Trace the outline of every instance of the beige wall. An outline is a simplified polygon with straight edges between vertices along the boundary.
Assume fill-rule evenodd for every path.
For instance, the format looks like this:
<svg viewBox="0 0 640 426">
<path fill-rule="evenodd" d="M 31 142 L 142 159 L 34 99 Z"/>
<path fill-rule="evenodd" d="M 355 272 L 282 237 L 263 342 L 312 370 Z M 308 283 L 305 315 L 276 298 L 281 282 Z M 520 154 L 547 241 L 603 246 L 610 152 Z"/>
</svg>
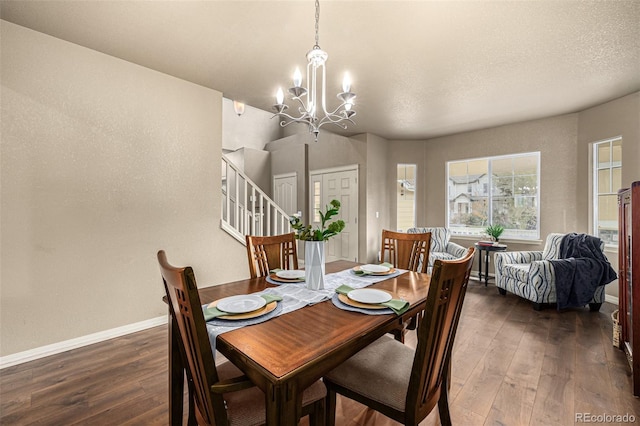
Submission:
<svg viewBox="0 0 640 426">
<path fill-rule="evenodd" d="M 221 133 L 222 99 L 220 93 L 3 21 L 1 27 L 1 159 L 0 352 L 3 356 L 165 315 L 165 307 L 161 300 L 163 290 L 155 256 L 158 249 L 166 249 L 171 263 L 193 265 L 201 287 L 248 276 L 244 247 L 220 230 L 220 169 Z"/>
<path fill-rule="evenodd" d="M 272 192 L 271 171 L 271 164 L 269 152 L 251 148 L 241 148 L 233 152 L 226 154 L 226 157 L 237 167 L 246 174 L 249 179 L 253 181 L 256 185 L 270 197 Z"/>
<path fill-rule="evenodd" d="M 426 141 L 404 141 L 396 140 L 389 143 L 389 149 L 387 159 L 387 168 L 391 174 L 388 184 L 386 188 L 389 201 L 389 222 L 392 230 L 395 230 L 397 221 L 397 210 L 398 208 L 396 187 L 397 189 L 396 174 L 398 164 L 416 164 L 416 186 L 415 190 L 416 206 L 416 226 L 426 226 L 425 223 L 429 223 L 425 217 L 425 212 L 427 203 L 433 202 L 429 195 L 425 177 L 426 165 Z"/>
<path fill-rule="evenodd" d="M 540 219 L 541 241 L 532 243 L 507 241 L 510 250 L 542 250 L 547 233 L 555 232 L 580 232 L 591 233 L 590 216 L 590 167 L 589 154 L 592 143 L 619 135 L 623 136 L 623 186 L 640 179 L 640 91 L 627 96 L 581 112 L 454 135 L 423 141 L 391 141 L 388 164 L 389 169 L 395 168 L 397 163 L 414 163 L 418 165 L 417 186 L 416 190 L 418 226 L 444 226 L 446 222 L 446 161 L 534 151 L 541 151 L 541 206 Z M 617 252 L 607 250 L 606 254 L 613 266 L 617 271 Z M 618 296 L 617 281 L 606 287 L 607 294 Z M 396 202 L 391 199 L 391 223 L 395 222 Z M 475 240 L 455 239 L 461 245 L 470 246 Z M 393 192 L 394 188 L 389 179 L 389 191 Z"/>
<path fill-rule="evenodd" d="M 618 136 L 622 136 L 622 186 L 628 188 L 632 182 L 640 180 L 640 91 L 632 94 L 583 111 L 579 113 L 578 132 L 577 157 L 579 164 L 590 164 L 590 159 L 593 143 Z M 579 216 L 581 226 L 592 228 L 590 220 L 592 207 L 590 203 L 591 185 L 580 185 L 578 197 L 578 211 L 589 213 Z M 577 179 L 581 182 L 591 182 L 591 171 L 589 167 L 580 167 Z"/>
<path fill-rule="evenodd" d="M 302 211 L 305 218 L 308 210 L 308 190 L 307 145 L 303 143 L 296 143 L 294 138 L 289 137 L 269 143 L 266 147 L 270 153 L 272 175 L 291 173 L 296 173 L 297 179 L 297 211 Z"/>
<path fill-rule="evenodd" d="M 448 136 L 424 141 L 393 141 L 393 149 L 389 159 L 389 168 L 395 168 L 397 163 L 417 164 L 416 194 L 417 202 L 417 226 L 445 226 L 447 206 L 446 191 L 446 161 L 537 151 L 541 151 L 541 240 L 550 232 L 565 232 L 565 230 L 575 230 L 575 199 L 576 163 L 575 154 L 577 123 L 577 115 L 571 114 L 562 116 Z M 539 247 L 540 243 L 519 244 L 514 242 L 509 246 L 515 250 L 533 250 Z M 393 212 L 392 224 L 395 219 L 396 203 L 393 199 Z M 475 240 L 461 240 L 460 243 L 467 246 Z M 388 190 L 394 193 L 395 186 Z"/>
<path fill-rule="evenodd" d="M 317 143 L 308 132 L 292 132 L 289 136 L 267 144 L 266 148 L 271 152 L 273 173 L 282 173 L 297 172 L 299 200 L 304 197 L 308 203 L 308 184 L 306 178 L 308 171 L 357 164 L 359 172 L 359 257 L 361 262 L 376 262 L 379 253 L 381 232 L 382 228 L 391 229 L 391 199 L 395 197 L 395 193 L 390 194 L 387 188 L 389 180 L 395 181 L 395 169 L 388 170 L 389 142 L 385 139 L 372 134 L 362 134 L 349 138 L 327 132 L 322 132 Z M 308 211 L 308 204 L 302 204 L 298 201 L 299 209 L 306 215 Z"/>
<path fill-rule="evenodd" d="M 289 131 L 290 135 L 267 144 L 264 148 L 271 152 L 272 162 L 272 173 L 276 174 L 296 172 L 298 177 L 298 206 L 306 221 L 309 221 L 308 177 L 309 171 L 352 165 L 358 165 L 359 180 L 358 184 L 359 190 L 359 205 L 358 232 L 360 236 L 366 235 L 367 192 L 367 145 L 365 139 L 356 137 L 349 138 L 328 132 L 321 132 L 317 142 L 309 132 L 301 125 L 294 124 L 298 131 L 294 132 Z M 366 239 L 359 238 L 359 260 L 366 256 L 367 246 Z M 303 253 L 301 246 L 299 246 L 299 256 Z M 304 205 L 300 202 L 304 197 Z"/>
<path fill-rule="evenodd" d="M 244 114 L 238 117 L 233 107 L 233 101 L 229 99 L 223 98 L 222 121 L 222 149 L 233 151 L 242 148 L 250 148 L 262 150 L 268 142 L 281 138 L 283 133 L 278 120 L 273 118 L 273 113 L 265 111 L 246 105 Z"/>
<path fill-rule="evenodd" d="M 387 167 L 389 144 L 387 140 L 372 134 L 366 134 L 367 163 L 366 168 L 366 227 L 365 234 L 366 238 L 360 238 L 366 245 L 360 249 L 366 254 L 362 262 L 376 262 L 381 248 L 381 229 L 395 230 L 395 226 L 391 224 L 390 198 L 386 186 L 395 179 L 395 170 Z"/>
<path fill-rule="evenodd" d="M 426 190 L 426 203 L 418 203 L 418 226 L 442 226 L 446 224 L 447 199 L 446 194 L 446 161 L 537 151 L 541 152 L 540 205 L 540 220 L 541 240 L 550 232 L 586 232 L 587 229 L 576 229 L 576 191 L 577 167 L 576 156 L 577 114 L 560 116 L 460 134 L 429 140 L 424 145 L 424 155 L 425 161 L 419 181 Z M 513 249 L 521 249 L 514 244 Z"/>
<path fill-rule="evenodd" d="M 629 187 L 632 182 L 640 180 L 640 91 L 632 94 L 583 111 L 579 113 L 578 130 L 577 159 L 579 166 L 578 177 L 577 200 L 578 223 L 581 228 L 593 229 L 591 196 L 592 192 L 591 154 L 593 143 L 618 136 L 622 136 L 622 184 L 624 188 Z M 606 254 L 615 270 L 618 271 L 618 250 L 606 250 Z M 607 294 L 618 296 L 618 282 L 616 281 L 606 287 Z"/>
</svg>

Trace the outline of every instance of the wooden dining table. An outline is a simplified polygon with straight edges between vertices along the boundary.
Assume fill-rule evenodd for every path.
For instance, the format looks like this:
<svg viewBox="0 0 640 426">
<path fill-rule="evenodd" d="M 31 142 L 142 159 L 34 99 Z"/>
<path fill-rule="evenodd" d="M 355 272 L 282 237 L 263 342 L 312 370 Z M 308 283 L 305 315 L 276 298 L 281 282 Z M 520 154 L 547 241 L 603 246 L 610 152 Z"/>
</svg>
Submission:
<svg viewBox="0 0 640 426">
<path fill-rule="evenodd" d="M 387 290 L 410 303 L 410 308 L 401 316 L 393 314 L 371 315 L 339 309 L 329 300 L 302 308 L 273 318 L 262 323 L 240 328 L 217 335 L 216 350 L 238 367 L 265 393 L 266 425 L 296 425 L 300 419 L 302 391 L 325 374 L 374 341 L 424 309 L 430 281 L 430 275 L 413 272 L 408 272 L 379 282 L 369 287 Z M 183 420 L 184 368 L 180 354 L 180 339 L 172 317 L 169 323 L 169 353 L 170 417 L 172 425 L 181 425 Z M 260 277 L 199 289 L 202 304 L 233 295 L 255 293 L 273 285 L 267 282 L 265 277 Z M 347 261 L 334 261 L 326 264 L 326 273 L 343 271 L 359 264 Z"/>
</svg>

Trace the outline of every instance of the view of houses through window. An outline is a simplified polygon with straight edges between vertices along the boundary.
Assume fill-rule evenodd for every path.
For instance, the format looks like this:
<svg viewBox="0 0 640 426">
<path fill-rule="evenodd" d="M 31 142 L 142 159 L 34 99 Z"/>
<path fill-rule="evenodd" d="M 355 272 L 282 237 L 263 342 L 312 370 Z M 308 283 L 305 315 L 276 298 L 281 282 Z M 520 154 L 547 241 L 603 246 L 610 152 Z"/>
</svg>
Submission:
<svg viewBox="0 0 640 426">
<path fill-rule="evenodd" d="M 448 226 L 454 235 L 482 236 L 488 225 L 501 225 L 506 229 L 500 238 L 521 239 L 539 239 L 539 184 L 540 152 L 518 154 L 447 162 L 448 198 Z"/>
<path fill-rule="evenodd" d="M 416 199 L 415 195 L 416 175 L 416 170 L 417 166 L 414 164 L 397 164 L 397 171 L 397 231 L 405 231 L 410 228 L 416 226 Z"/>
<path fill-rule="evenodd" d="M 622 156 L 622 138 L 618 138 L 602 141 L 594 144 L 593 157 L 594 161 L 593 184 L 594 192 L 593 196 L 594 228 L 594 234 L 603 240 L 605 244 L 618 245 L 618 218 L 617 193 L 621 186 Z"/>
</svg>

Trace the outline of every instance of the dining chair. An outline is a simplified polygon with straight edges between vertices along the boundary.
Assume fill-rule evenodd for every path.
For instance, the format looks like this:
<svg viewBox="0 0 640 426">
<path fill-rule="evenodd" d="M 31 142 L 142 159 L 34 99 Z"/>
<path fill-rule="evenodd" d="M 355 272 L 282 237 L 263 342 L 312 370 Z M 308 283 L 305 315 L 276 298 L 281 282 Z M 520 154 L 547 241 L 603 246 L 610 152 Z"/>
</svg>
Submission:
<svg viewBox="0 0 640 426">
<path fill-rule="evenodd" d="M 470 247 L 464 258 L 455 260 L 435 260 L 426 303 L 425 313 L 417 330 L 417 346 L 415 350 L 387 336 L 378 339 L 326 375 L 324 381 L 328 391 L 327 408 L 327 425 L 335 424 L 336 393 L 357 401 L 400 423 L 407 425 L 416 425 L 428 415 L 437 403 L 442 425 L 451 425 L 448 403 L 448 385 L 450 376 L 452 349 L 474 257 L 474 248 Z"/>
<path fill-rule="evenodd" d="M 382 229 L 382 240 L 381 261 L 391 263 L 396 267 L 417 272 L 425 273 L 427 270 L 430 246 L 431 232 L 411 234 Z"/>
<path fill-rule="evenodd" d="M 168 263 L 165 252 L 161 250 L 157 255 L 171 314 L 177 324 L 182 345 L 181 350 L 184 363 L 187 368 L 190 396 L 190 416 L 195 410 L 195 419 L 199 425 L 250 425 L 266 423 L 265 394 L 250 381 L 235 365 L 228 361 L 216 366 L 206 327 L 194 273 L 191 267 L 174 267 Z M 302 416 L 309 415 L 309 424 L 314 425 L 324 425 L 326 388 L 320 379 L 304 391 L 302 397 Z"/>
<path fill-rule="evenodd" d="M 391 263 L 395 267 L 423 273 L 427 271 L 431 238 L 431 232 L 407 234 L 409 233 L 396 232 L 382 229 L 382 238 L 381 261 Z M 391 332 L 398 341 L 403 342 L 407 331 L 415 329 L 420 318 L 420 313 L 418 315 L 401 324 Z"/>
<path fill-rule="evenodd" d="M 256 236 L 246 235 L 246 244 L 249 267 L 251 278 L 268 276 L 271 270 L 276 269 L 298 269 L 297 247 L 294 232 L 291 233 L 273 236 Z"/>
</svg>

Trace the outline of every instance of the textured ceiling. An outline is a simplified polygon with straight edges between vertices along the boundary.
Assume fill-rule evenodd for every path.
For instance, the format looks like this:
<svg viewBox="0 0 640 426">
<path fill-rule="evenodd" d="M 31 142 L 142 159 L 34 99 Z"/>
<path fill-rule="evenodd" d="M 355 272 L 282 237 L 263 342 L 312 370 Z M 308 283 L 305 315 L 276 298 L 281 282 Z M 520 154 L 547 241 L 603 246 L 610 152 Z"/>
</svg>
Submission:
<svg viewBox="0 0 640 426">
<path fill-rule="evenodd" d="M 553 1 L 321 1 L 320 45 L 328 54 L 329 103 L 335 99 L 344 70 L 350 73 L 357 96 L 355 125 L 342 134 L 369 132 L 391 139 L 420 139 L 578 111 L 640 90 L 640 1 Z M 305 55 L 314 43 L 314 1 L 173 1 L 1 1 L 0 15 L 2 19 L 217 90 L 227 98 L 240 100 L 259 109 L 270 110 L 277 86 L 290 87 L 294 67 L 305 65 Z"/>
</svg>

